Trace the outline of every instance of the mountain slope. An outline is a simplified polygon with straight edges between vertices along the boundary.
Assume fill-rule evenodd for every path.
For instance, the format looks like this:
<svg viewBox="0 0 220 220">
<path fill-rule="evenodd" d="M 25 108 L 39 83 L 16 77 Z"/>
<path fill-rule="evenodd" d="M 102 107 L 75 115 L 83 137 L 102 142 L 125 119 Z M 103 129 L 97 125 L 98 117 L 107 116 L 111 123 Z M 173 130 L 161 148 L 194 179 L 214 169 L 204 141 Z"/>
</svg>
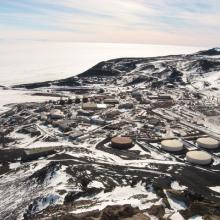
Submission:
<svg viewBox="0 0 220 220">
<path fill-rule="evenodd" d="M 158 87 L 166 85 L 167 83 L 171 83 L 177 86 L 182 85 L 189 84 L 195 80 L 205 78 L 208 73 L 213 72 L 220 71 L 220 53 L 218 49 L 215 48 L 189 55 L 182 55 L 158 57 L 146 58 L 125 58 L 115 59 L 98 63 L 98 64 L 86 71 L 80 74 L 76 77 L 70 77 L 66 79 L 40 83 L 26 84 L 15 86 L 13 88 L 20 88 L 24 87 L 29 89 L 52 86 L 82 86 L 94 84 L 94 81 L 104 82 L 108 84 L 116 83 L 123 85 L 131 85 L 144 83 L 148 86 L 155 86 L 158 82 Z"/>
</svg>

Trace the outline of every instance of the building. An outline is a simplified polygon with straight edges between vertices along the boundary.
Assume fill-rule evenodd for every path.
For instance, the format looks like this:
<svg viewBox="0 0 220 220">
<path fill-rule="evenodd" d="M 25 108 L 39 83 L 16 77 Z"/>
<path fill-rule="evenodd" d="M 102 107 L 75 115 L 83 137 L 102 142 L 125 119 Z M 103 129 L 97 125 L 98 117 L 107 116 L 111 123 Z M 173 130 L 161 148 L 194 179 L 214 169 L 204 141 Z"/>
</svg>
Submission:
<svg viewBox="0 0 220 220">
<path fill-rule="evenodd" d="M 87 103 L 83 103 L 82 105 L 82 109 L 85 110 L 97 110 L 97 104 L 95 103 L 89 102 Z"/>
<path fill-rule="evenodd" d="M 83 103 L 82 105 L 82 109 L 85 110 L 91 110 L 106 109 L 107 107 L 107 105 L 105 104 L 98 104 L 90 102 L 86 103 Z"/>
<path fill-rule="evenodd" d="M 160 94 L 158 97 L 158 99 L 164 99 L 162 100 L 167 99 L 168 99 L 168 100 L 173 98 L 169 95 L 167 94 Z"/>
<path fill-rule="evenodd" d="M 168 108 L 174 105 L 174 102 L 169 100 L 165 100 L 167 101 L 157 101 L 153 103 L 151 103 L 152 107 L 155 108 Z"/>
<path fill-rule="evenodd" d="M 50 117 L 53 119 L 61 119 L 65 117 L 66 116 L 62 113 L 64 112 L 61 112 L 61 111 L 57 109 L 54 109 L 50 111 Z"/>
<path fill-rule="evenodd" d="M 104 103 L 107 104 L 113 104 L 111 105 L 119 104 L 119 101 L 117 99 L 113 99 L 107 98 L 109 99 L 104 99 Z"/>
</svg>

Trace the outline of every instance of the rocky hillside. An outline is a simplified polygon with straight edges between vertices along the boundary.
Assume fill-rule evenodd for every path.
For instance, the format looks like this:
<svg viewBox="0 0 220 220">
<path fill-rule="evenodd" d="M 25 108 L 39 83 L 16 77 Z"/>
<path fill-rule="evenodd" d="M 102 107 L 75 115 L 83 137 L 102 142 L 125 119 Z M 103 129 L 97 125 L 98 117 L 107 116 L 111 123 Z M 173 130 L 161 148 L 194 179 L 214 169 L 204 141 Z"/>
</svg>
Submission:
<svg viewBox="0 0 220 220">
<path fill-rule="evenodd" d="M 196 81 L 202 80 L 206 87 L 210 87 L 210 89 L 216 88 L 216 82 L 212 83 L 217 79 L 211 79 L 209 73 L 220 71 L 220 51 L 217 47 L 206 51 L 201 51 L 197 53 L 188 55 L 181 55 L 146 58 L 125 58 L 115 59 L 98 63 L 98 64 L 86 71 L 80 74 L 76 77 L 72 77 L 62 80 L 15 86 L 17 88 L 25 87 L 29 89 L 52 86 L 81 86 L 90 85 L 96 83 L 100 83 L 104 81 L 108 84 L 116 83 L 124 86 L 133 85 L 139 85 L 144 84 L 150 87 L 157 87 L 166 86 L 171 84 L 174 86 L 182 85 L 182 86 L 194 83 Z"/>
</svg>

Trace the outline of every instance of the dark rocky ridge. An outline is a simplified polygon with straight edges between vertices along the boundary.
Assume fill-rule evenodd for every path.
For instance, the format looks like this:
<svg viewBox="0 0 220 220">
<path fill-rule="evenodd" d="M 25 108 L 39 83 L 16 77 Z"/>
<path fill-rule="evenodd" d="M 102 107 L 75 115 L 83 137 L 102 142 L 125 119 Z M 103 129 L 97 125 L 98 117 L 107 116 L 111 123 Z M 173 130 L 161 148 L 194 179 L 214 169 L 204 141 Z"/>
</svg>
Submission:
<svg viewBox="0 0 220 220">
<path fill-rule="evenodd" d="M 220 55 L 220 52 L 214 48 L 209 50 L 199 52 L 194 54 L 186 55 L 176 55 L 159 57 L 145 58 L 120 58 L 101 62 L 97 64 L 93 67 L 82 73 L 77 75 L 77 77 L 69 77 L 65 79 L 52 81 L 42 82 L 37 83 L 25 84 L 13 86 L 13 88 L 23 88 L 32 89 L 44 87 L 58 86 L 63 86 L 74 87 L 81 86 L 90 85 L 90 78 L 108 78 L 112 79 L 105 83 L 111 83 L 115 80 L 119 80 L 125 78 L 128 74 L 130 78 L 132 77 L 137 77 L 137 79 L 133 79 L 133 83 L 128 83 L 128 85 L 133 84 L 137 84 L 144 81 L 149 81 L 152 76 L 162 80 L 162 85 L 167 83 L 184 84 L 183 79 L 183 71 L 191 78 L 197 74 L 202 75 L 211 71 L 220 71 L 220 61 L 212 56 L 216 55 Z M 141 73 L 141 77 L 137 75 L 137 71 Z"/>
<path fill-rule="evenodd" d="M 213 56 L 220 55 L 220 48 L 213 48 L 211 49 L 198 52 L 198 54 L 202 55 Z"/>
</svg>

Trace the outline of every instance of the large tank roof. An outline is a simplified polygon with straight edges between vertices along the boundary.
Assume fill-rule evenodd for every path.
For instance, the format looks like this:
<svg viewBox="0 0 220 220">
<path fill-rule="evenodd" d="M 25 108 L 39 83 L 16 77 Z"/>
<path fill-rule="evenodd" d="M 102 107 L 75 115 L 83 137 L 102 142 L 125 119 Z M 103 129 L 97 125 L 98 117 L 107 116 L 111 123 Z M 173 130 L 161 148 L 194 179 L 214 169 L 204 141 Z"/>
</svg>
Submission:
<svg viewBox="0 0 220 220">
<path fill-rule="evenodd" d="M 115 137 L 111 139 L 111 143 L 113 148 L 126 149 L 132 147 L 133 142 L 131 138 L 127 137 L 122 137 L 118 136 L 116 137 Z"/>
<path fill-rule="evenodd" d="M 201 147 L 208 149 L 215 149 L 219 147 L 219 141 L 216 140 L 212 138 L 208 137 L 206 138 L 198 138 L 197 141 L 198 146 Z"/>
<path fill-rule="evenodd" d="M 163 150 L 164 148 L 164 150 L 173 152 L 177 151 L 181 151 L 183 148 L 183 143 L 180 141 L 176 139 L 173 139 L 169 140 L 165 140 L 161 142 L 161 146 Z"/>
<path fill-rule="evenodd" d="M 202 165 L 207 165 L 211 163 L 212 159 L 211 155 L 204 151 L 189 151 L 188 153 L 187 151 L 186 157 L 187 161 L 188 161 L 195 164 Z"/>
</svg>

